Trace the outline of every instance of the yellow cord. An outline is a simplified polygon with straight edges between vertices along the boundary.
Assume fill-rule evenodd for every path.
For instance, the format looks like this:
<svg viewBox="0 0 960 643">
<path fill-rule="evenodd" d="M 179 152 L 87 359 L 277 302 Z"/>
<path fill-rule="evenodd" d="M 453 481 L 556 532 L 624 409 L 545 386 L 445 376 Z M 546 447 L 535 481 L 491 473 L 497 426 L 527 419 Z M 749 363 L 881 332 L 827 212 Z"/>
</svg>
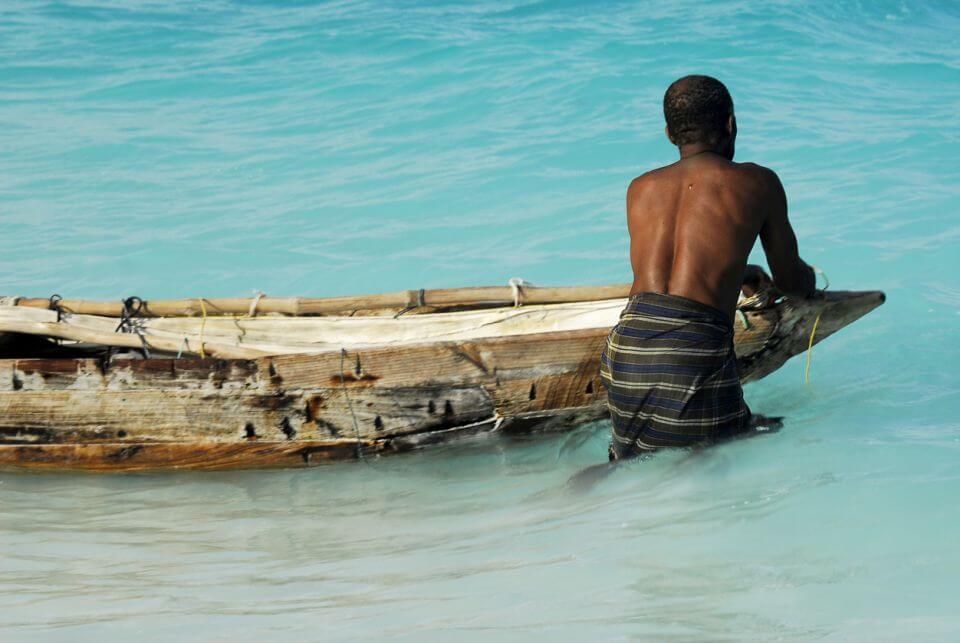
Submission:
<svg viewBox="0 0 960 643">
<path fill-rule="evenodd" d="M 207 318 L 207 313 L 203 297 L 199 299 L 202 315 L 202 319 L 200 331 L 200 339 L 199 354 L 201 359 L 205 359 L 206 355 L 204 349 L 204 334 L 205 326 Z"/>
<path fill-rule="evenodd" d="M 205 300 L 202 298 L 198 298 L 201 310 L 202 316 L 200 331 L 200 338 L 199 355 L 201 359 L 205 359 L 206 357 L 204 346 L 204 339 L 205 327 L 207 319 L 207 311 L 205 305 Z M 244 315 L 239 315 L 236 314 L 229 316 L 235 319 L 250 319 L 254 316 L 250 314 Z"/>
<path fill-rule="evenodd" d="M 808 344 L 805 372 L 805 384 L 809 384 L 810 380 L 810 373 L 812 354 L 812 349 L 814 342 L 815 334 L 819 324 L 823 310 L 821 309 L 816 318 L 813 326 L 811 332 Z"/>
</svg>

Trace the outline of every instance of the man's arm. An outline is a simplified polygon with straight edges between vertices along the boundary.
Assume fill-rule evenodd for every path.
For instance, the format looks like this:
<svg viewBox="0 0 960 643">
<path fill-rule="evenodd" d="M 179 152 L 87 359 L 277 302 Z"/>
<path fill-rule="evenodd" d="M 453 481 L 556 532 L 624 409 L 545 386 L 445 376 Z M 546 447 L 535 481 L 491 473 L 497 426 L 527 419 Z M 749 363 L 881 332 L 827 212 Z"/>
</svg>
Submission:
<svg viewBox="0 0 960 643">
<path fill-rule="evenodd" d="M 767 215 L 760 232 L 760 237 L 775 284 L 780 291 L 786 294 L 804 297 L 812 296 L 816 287 L 816 279 L 813 269 L 800 258 L 796 236 L 787 216 L 787 202 L 785 192 L 779 179 L 773 171 L 765 169 L 768 179 Z"/>
</svg>

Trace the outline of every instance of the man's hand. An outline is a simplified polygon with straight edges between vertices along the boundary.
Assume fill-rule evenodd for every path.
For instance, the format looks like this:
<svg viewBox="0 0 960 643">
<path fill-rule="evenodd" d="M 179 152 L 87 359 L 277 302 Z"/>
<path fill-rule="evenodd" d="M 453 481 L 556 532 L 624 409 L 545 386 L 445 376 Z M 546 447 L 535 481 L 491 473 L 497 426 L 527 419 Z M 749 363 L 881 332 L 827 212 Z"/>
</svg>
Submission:
<svg viewBox="0 0 960 643">
<path fill-rule="evenodd" d="M 748 264 L 745 268 L 744 275 L 742 280 L 741 291 L 745 297 L 751 297 L 759 292 L 768 288 L 773 285 L 772 279 L 767 274 L 762 267 L 755 264 Z"/>
</svg>

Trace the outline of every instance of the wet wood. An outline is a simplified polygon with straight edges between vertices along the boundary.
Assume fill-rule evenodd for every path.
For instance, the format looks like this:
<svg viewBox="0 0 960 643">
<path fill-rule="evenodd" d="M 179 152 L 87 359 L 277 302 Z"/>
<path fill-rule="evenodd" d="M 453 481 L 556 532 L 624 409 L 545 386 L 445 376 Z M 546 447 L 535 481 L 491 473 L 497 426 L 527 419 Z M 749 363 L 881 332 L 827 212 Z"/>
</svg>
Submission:
<svg viewBox="0 0 960 643">
<path fill-rule="evenodd" d="M 187 442 L 23 445 L 0 445 L 0 468 L 8 469 L 98 471 L 123 472 L 162 470 L 195 470 L 275 468 L 303 467 L 357 458 L 357 444 L 352 440 L 246 442 L 228 443 L 191 440 Z M 370 456 L 386 448 L 383 444 L 363 445 Z"/>
</svg>

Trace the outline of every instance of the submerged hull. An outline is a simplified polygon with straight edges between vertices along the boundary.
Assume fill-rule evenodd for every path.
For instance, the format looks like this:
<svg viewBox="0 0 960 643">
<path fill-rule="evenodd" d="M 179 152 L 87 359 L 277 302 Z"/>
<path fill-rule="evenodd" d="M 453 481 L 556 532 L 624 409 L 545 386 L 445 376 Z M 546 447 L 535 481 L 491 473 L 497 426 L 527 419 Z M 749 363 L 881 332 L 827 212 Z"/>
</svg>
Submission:
<svg viewBox="0 0 960 643">
<path fill-rule="evenodd" d="M 310 466 L 333 461 L 376 456 L 491 431 L 514 433 L 567 428 L 606 415 L 606 396 L 599 380 L 599 357 L 610 326 L 386 346 L 355 347 L 337 351 L 268 355 L 247 359 L 146 358 L 62 358 L 0 359 L 0 468 L 123 471 L 166 469 L 221 469 Z M 737 316 L 735 341 L 743 382 L 764 377 L 807 348 L 816 318 L 815 344 L 883 303 L 881 292 L 827 292 L 812 300 L 789 301 Z"/>
</svg>

